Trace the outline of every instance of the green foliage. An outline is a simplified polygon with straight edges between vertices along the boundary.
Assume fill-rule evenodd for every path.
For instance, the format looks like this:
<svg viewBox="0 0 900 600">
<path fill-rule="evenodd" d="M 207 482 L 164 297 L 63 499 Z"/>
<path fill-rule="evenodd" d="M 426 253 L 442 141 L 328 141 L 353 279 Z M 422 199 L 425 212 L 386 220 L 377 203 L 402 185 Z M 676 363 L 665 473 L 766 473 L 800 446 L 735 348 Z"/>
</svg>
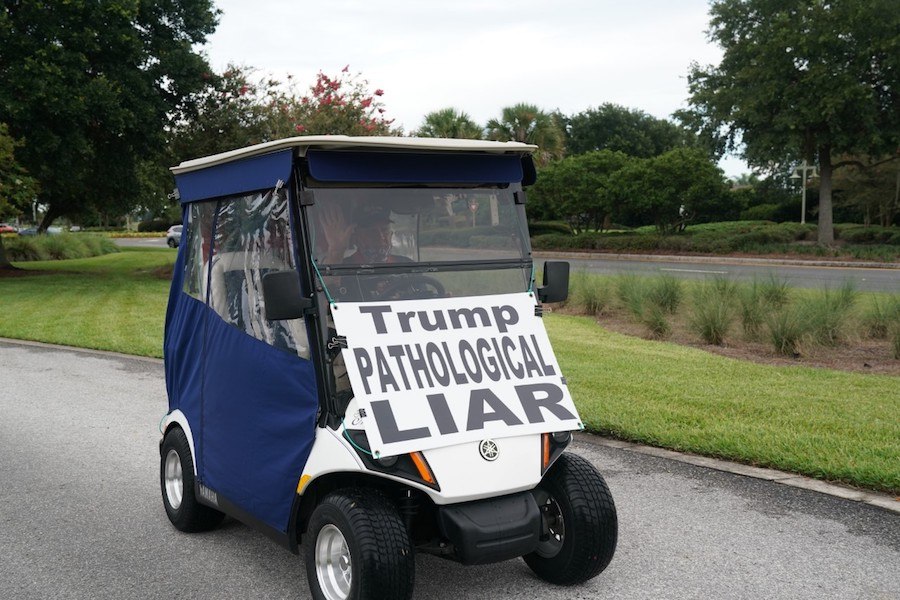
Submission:
<svg viewBox="0 0 900 600">
<path fill-rule="evenodd" d="M 724 52 L 719 66 L 693 65 L 688 79 L 691 110 L 680 114 L 719 149 L 742 147 L 749 163 L 762 166 L 805 159 L 819 164 L 818 240 L 822 244 L 832 243 L 832 184 L 833 156 L 843 154 L 876 156 L 893 154 L 900 143 L 900 111 L 895 104 L 900 83 L 900 14 L 893 0 L 827 3 L 806 0 L 789 4 L 767 0 L 715 0 L 711 8 L 710 37 Z"/>
<path fill-rule="evenodd" d="M 676 149 L 654 158 L 631 161 L 612 175 L 609 181 L 610 197 L 621 204 L 627 224 L 643 224 L 652 223 L 660 233 L 667 233 L 683 229 L 688 220 L 704 218 L 719 211 L 722 204 L 728 201 L 727 189 L 722 171 L 710 161 L 704 153 L 695 149 Z"/>
<path fill-rule="evenodd" d="M 755 340 L 759 338 L 764 324 L 767 310 L 759 282 L 755 280 L 749 285 L 742 288 L 739 293 L 740 313 L 741 324 L 745 337 L 749 340 Z"/>
<path fill-rule="evenodd" d="M 693 296 L 693 308 L 689 320 L 690 329 L 698 334 L 707 344 L 716 345 L 723 345 L 734 318 L 734 299 L 737 295 L 737 289 L 734 283 L 723 278 L 716 278 L 715 280 L 706 282 L 695 288 Z"/>
<path fill-rule="evenodd" d="M 786 307 L 769 314 L 766 320 L 769 333 L 769 338 L 776 352 L 783 355 L 796 357 L 800 355 L 800 344 L 803 337 L 806 332 L 803 319 L 795 307 Z"/>
<path fill-rule="evenodd" d="M 191 94 L 204 86 L 203 75 L 210 71 L 205 59 L 196 50 L 216 26 L 216 12 L 210 0 L 188 0 L 181 2 L 87 2 L 83 0 L 49 4 L 35 0 L 22 0 L 0 9 L 0 122 L 7 122 L 11 136 L 24 140 L 17 159 L 40 184 L 39 201 L 48 206 L 43 223 L 44 228 L 58 216 L 75 215 L 91 210 L 125 212 L 140 201 L 140 188 L 148 180 L 141 174 L 144 161 L 160 160 L 164 150 L 166 127 L 177 120 Z"/>
<path fill-rule="evenodd" d="M 834 346 L 845 336 L 849 325 L 852 310 L 858 298 L 858 294 L 852 282 L 848 282 L 836 291 L 826 289 L 818 296 L 808 299 L 800 305 L 800 317 L 805 323 L 805 329 L 816 343 L 826 346 Z"/>
<path fill-rule="evenodd" d="M 663 275 L 653 279 L 648 291 L 648 299 L 666 313 L 673 314 L 676 312 L 682 300 L 683 294 L 681 281 L 670 275 Z"/>
<path fill-rule="evenodd" d="M 616 199 L 609 191 L 609 178 L 631 160 L 623 153 L 604 150 L 565 158 L 551 163 L 541 169 L 536 183 L 529 192 L 529 214 L 540 213 L 540 217 L 546 219 L 560 218 L 566 220 L 576 233 L 590 228 L 601 229 L 606 221 L 613 217 L 616 206 Z"/>
<path fill-rule="evenodd" d="M 104 236 L 93 234 L 60 234 L 58 235 L 44 235 L 10 238 L 7 243 L 6 250 L 10 260 L 19 262 L 75 259 L 114 253 L 119 251 L 115 243 Z"/>
<path fill-rule="evenodd" d="M 601 150 L 620 152 L 633 157 L 650 158 L 680 147 L 693 145 L 694 137 L 690 132 L 664 119 L 658 119 L 640 111 L 609 103 L 605 103 L 595 109 L 590 108 L 569 118 L 566 129 L 567 133 L 566 148 L 569 154 L 580 154 Z"/>
<path fill-rule="evenodd" d="M 421 126 L 414 134 L 421 137 L 436 138 L 483 139 L 483 129 L 473 121 L 468 114 L 451 107 L 432 112 L 426 115 Z"/>
<path fill-rule="evenodd" d="M 591 276 L 584 271 L 575 272 L 572 282 L 569 299 L 567 305 L 575 308 L 584 314 L 593 315 L 601 315 L 608 307 L 612 299 L 612 290 L 605 282 L 599 278 Z"/>
<path fill-rule="evenodd" d="M 37 183 L 28 174 L 24 167 L 20 165 L 16 159 L 15 152 L 23 143 L 19 140 L 13 139 L 9 134 L 8 126 L 0 121 L 0 220 L 19 214 L 30 204 L 37 192 Z"/>
<path fill-rule="evenodd" d="M 562 157 L 564 150 L 564 132 L 561 125 L 554 116 L 543 111 L 534 105 L 522 103 L 502 108 L 500 119 L 490 119 L 486 125 L 487 139 L 503 141 L 515 141 L 537 145 L 539 149 L 535 156 L 538 165 L 546 165 L 550 160 Z"/>
<path fill-rule="evenodd" d="M 869 337 L 877 339 L 883 339 L 887 337 L 896 326 L 900 325 L 900 297 L 895 297 L 889 300 L 881 300 L 878 296 L 873 295 L 867 308 L 863 314 L 861 320 L 866 332 Z"/>
</svg>

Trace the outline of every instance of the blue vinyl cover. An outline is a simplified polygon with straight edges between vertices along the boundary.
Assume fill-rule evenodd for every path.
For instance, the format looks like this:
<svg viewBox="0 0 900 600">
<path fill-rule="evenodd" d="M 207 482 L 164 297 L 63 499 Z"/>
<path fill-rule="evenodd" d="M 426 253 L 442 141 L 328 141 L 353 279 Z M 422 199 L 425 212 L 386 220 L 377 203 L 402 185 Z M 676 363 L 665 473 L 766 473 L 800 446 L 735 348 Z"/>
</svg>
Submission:
<svg viewBox="0 0 900 600">
<path fill-rule="evenodd" d="M 496 184 L 521 182 L 523 178 L 522 156 L 517 155 L 493 154 L 373 152 L 330 151 L 309 150 L 308 155 L 310 175 L 319 181 L 328 182 L 411 183 L 481 183 Z"/>
<path fill-rule="evenodd" d="M 293 152 L 290 149 L 278 152 L 231 162 L 174 176 L 182 204 L 201 200 L 239 194 L 257 190 L 274 188 L 279 180 L 287 182 L 291 174 L 292 158 Z"/>
<path fill-rule="evenodd" d="M 227 323 L 201 301 L 182 291 L 185 245 L 181 245 L 174 270 L 165 326 L 164 350 L 166 381 L 170 411 L 180 409 L 187 419 L 194 436 L 195 456 L 199 481 L 261 521 L 282 532 L 287 531 L 298 482 L 314 441 L 318 400 L 313 363 L 260 341 Z"/>
</svg>

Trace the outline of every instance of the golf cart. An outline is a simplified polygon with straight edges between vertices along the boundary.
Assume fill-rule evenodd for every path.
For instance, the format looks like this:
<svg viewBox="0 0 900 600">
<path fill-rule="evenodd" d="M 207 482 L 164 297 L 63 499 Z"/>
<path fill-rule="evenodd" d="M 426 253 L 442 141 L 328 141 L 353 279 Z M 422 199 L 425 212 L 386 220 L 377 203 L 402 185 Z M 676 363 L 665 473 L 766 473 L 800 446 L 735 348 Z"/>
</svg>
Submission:
<svg viewBox="0 0 900 600">
<path fill-rule="evenodd" d="M 568 263 L 545 262 L 542 286 L 537 287 L 525 216 L 525 187 L 536 180 L 530 145 L 511 142 L 376 137 L 308 136 L 276 141 L 182 163 L 173 169 L 183 210 L 183 231 L 167 309 L 164 349 L 169 411 L 161 423 L 160 480 L 165 511 L 175 528 L 188 532 L 211 530 L 228 515 L 260 530 L 295 554 L 303 548 L 312 596 L 329 600 L 412 597 L 416 553 L 430 553 L 468 565 L 522 558 L 540 579 L 562 585 L 579 584 L 599 574 L 611 561 L 617 541 L 617 512 L 605 481 L 589 462 L 564 450 L 582 424 L 543 327 L 543 304 L 564 300 L 568 292 Z"/>
</svg>

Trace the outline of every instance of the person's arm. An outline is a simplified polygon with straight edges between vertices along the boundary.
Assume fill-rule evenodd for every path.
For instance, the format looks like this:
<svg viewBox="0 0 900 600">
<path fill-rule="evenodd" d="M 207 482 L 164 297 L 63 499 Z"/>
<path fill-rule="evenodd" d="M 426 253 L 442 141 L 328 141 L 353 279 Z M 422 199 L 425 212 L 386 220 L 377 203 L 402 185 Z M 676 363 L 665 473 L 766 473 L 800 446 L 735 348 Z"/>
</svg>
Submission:
<svg viewBox="0 0 900 600">
<path fill-rule="evenodd" d="M 344 256 L 350 245 L 350 241 L 356 226 L 347 221 L 340 206 L 331 205 L 322 207 L 320 219 L 327 247 L 325 258 L 326 264 L 339 264 L 343 262 Z"/>
</svg>

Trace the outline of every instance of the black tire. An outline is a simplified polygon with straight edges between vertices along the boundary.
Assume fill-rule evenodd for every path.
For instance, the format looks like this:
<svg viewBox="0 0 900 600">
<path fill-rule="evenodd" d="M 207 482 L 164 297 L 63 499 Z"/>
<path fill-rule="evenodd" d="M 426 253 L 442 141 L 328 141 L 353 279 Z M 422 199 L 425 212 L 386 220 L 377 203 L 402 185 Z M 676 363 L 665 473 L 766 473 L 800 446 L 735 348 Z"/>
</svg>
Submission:
<svg viewBox="0 0 900 600">
<path fill-rule="evenodd" d="M 186 435 L 180 427 L 174 427 L 166 434 L 161 449 L 160 474 L 160 482 L 163 502 L 168 518 L 177 529 L 184 532 L 197 532 L 211 530 L 218 526 L 225 517 L 224 513 L 199 503 L 194 494 L 195 485 L 194 464 Z M 177 490 L 167 489 L 167 462 L 171 452 L 175 457 L 169 465 L 171 469 L 176 460 L 180 466 L 181 493 L 179 499 Z M 170 473 L 169 483 L 176 482 L 179 477 L 177 473 Z"/>
<path fill-rule="evenodd" d="M 318 600 L 333 600 L 340 597 L 355 600 L 409 599 L 413 594 L 415 565 L 414 552 L 408 533 L 395 505 L 381 491 L 366 489 L 348 488 L 333 492 L 324 498 L 312 513 L 307 529 L 306 568 L 309 586 L 314 598 Z M 346 579 L 337 584 L 324 581 L 320 573 L 327 570 L 325 559 L 317 562 L 317 555 L 329 546 L 327 542 L 335 537 L 335 528 L 340 532 L 346 552 L 337 561 L 350 573 L 349 584 Z M 345 585 L 348 589 L 337 589 Z"/>
<path fill-rule="evenodd" d="M 167 245 L 171 248 L 175 248 L 179 245 L 178 244 L 174 239 L 170 238 L 167 241 Z"/>
<path fill-rule="evenodd" d="M 541 543 L 537 550 L 523 557 L 524 561 L 541 579 L 559 585 L 572 585 L 584 582 L 596 576 L 606 568 L 612 559 L 616 548 L 618 528 L 616 510 L 612 496 L 604 479 L 588 461 L 577 455 L 565 453 L 554 464 L 534 492 L 545 523 L 550 529 L 548 540 Z"/>
</svg>

